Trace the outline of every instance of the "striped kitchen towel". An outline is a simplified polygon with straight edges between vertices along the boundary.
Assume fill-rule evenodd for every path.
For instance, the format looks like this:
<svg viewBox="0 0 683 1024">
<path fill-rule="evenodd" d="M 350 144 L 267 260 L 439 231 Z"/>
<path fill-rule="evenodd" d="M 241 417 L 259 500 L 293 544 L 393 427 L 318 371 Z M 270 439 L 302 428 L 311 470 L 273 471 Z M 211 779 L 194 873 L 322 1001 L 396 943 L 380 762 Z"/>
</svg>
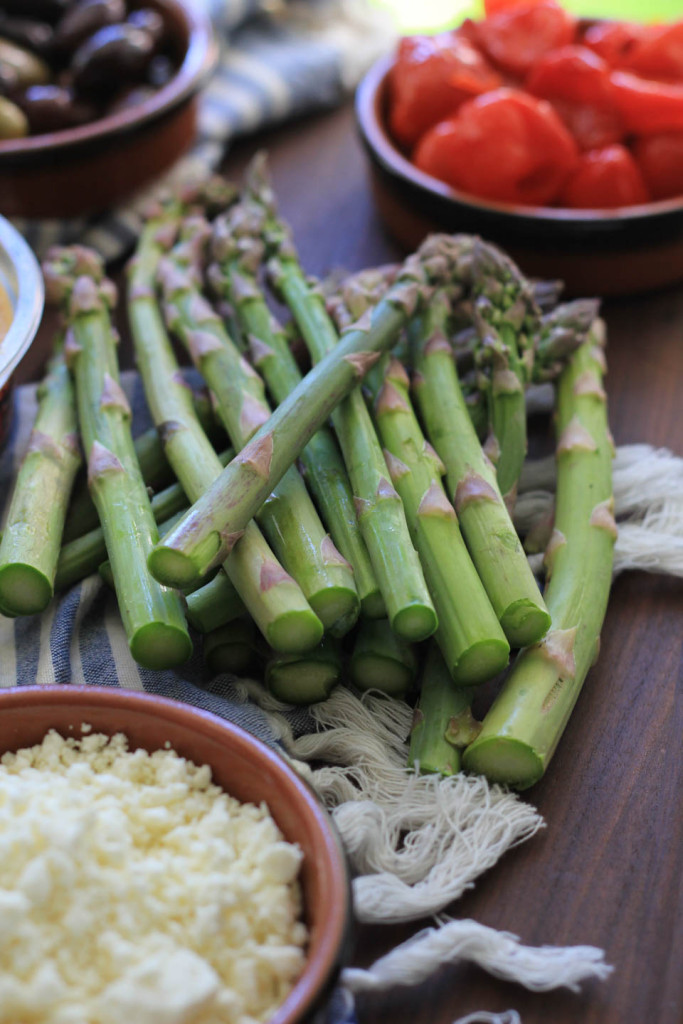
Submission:
<svg viewBox="0 0 683 1024">
<path fill-rule="evenodd" d="M 297 115 L 335 106 L 348 96 L 372 62 L 394 43 L 394 31 L 385 16 L 361 0 L 194 0 L 208 8 L 222 44 L 220 61 L 200 100 L 198 138 L 191 152 L 179 161 L 166 175 L 122 207 L 96 219 L 46 220 L 15 219 L 15 224 L 40 256 L 51 244 L 69 244 L 78 240 L 99 250 L 109 262 L 131 249 L 141 225 L 140 211 L 152 194 L 169 185 L 196 179 L 217 168 L 232 138 L 282 122 Z"/>
</svg>

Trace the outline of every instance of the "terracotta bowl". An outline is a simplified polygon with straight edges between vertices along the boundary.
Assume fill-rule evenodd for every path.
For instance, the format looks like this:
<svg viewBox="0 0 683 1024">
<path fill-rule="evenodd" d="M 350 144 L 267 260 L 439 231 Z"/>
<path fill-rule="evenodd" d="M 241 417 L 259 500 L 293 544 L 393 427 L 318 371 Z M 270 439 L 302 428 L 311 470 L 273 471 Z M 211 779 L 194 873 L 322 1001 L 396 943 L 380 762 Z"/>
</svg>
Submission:
<svg viewBox="0 0 683 1024">
<path fill-rule="evenodd" d="M 564 280 L 570 293 L 584 295 L 617 295 L 640 292 L 683 281 L 683 199 L 666 200 L 612 211 L 597 211 L 523 207 L 478 200 L 457 191 L 414 166 L 389 135 L 386 125 L 388 94 L 388 73 L 394 58 L 383 58 L 372 67 L 357 90 L 356 115 L 362 139 L 370 161 L 371 183 L 378 209 L 390 232 L 406 249 L 414 249 L 427 234 L 434 231 L 476 233 L 503 246 L 529 275 Z"/>
<path fill-rule="evenodd" d="M 168 699 L 140 693 L 94 687 L 53 686 L 9 689 L 0 693 L 0 753 L 41 742 L 48 729 L 55 728 L 61 735 L 81 737 L 81 723 L 89 723 L 95 732 L 126 734 L 132 747 L 141 747 L 150 751 L 161 748 L 168 739 L 175 751 L 199 764 L 210 764 L 215 782 L 241 801 L 266 802 L 285 839 L 300 844 L 304 857 L 301 877 L 305 918 L 310 931 L 307 965 L 300 979 L 269 1024 L 322 1024 L 323 1004 L 335 980 L 340 966 L 348 958 L 350 942 L 350 890 L 346 865 L 340 842 L 327 814 L 312 790 L 275 752 L 243 730 L 211 714 Z"/>
<path fill-rule="evenodd" d="M 145 6 L 155 9 L 163 16 L 171 42 L 180 62 L 177 74 L 150 99 L 132 108 L 71 129 L 0 142 L 0 212 L 7 216 L 34 218 L 56 218 L 92 215 L 111 207 L 158 176 L 192 145 L 196 132 L 198 93 L 217 58 L 217 49 L 209 20 L 194 3 L 183 0 L 145 0 Z"/>
</svg>

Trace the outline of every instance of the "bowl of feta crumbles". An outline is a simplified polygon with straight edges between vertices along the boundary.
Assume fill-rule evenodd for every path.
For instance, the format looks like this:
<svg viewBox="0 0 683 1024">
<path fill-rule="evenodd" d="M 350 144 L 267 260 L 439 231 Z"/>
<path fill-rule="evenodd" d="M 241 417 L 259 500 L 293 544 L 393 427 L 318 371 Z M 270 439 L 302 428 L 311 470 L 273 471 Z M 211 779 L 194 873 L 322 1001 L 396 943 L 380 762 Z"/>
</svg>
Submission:
<svg viewBox="0 0 683 1024">
<path fill-rule="evenodd" d="M 310 788 L 278 754 L 235 725 L 185 704 L 141 693 L 93 687 L 22 687 L 0 693 L 0 1013 L 3 1020 L 39 1020 L 45 1024 L 232 1024 L 313 1022 L 349 951 L 350 891 L 343 851 L 328 816 Z"/>
</svg>

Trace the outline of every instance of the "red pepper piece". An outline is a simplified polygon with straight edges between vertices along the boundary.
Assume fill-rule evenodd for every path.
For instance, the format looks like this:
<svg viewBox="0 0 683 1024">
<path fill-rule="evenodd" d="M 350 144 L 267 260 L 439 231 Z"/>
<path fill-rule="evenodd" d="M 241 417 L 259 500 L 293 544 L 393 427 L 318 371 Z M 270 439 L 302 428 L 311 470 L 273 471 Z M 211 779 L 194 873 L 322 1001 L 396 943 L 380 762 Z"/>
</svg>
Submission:
<svg viewBox="0 0 683 1024">
<path fill-rule="evenodd" d="M 516 90 L 501 89 L 463 104 L 456 116 L 432 128 L 418 144 L 414 160 L 418 167 L 458 189 L 483 198 L 521 205 L 546 205 L 554 200 L 576 164 L 578 154 L 575 143 L 550 105 Z"/>
<path fill-rule="evenodd" d="M 573 208 L 610 209 L 648 202 L 650 195 L 637 164 L 628 150 L 623 145 L 615 145 L 581 155 L 579 164 L 562 191 L 559 200 L 560 205 Z"/>
<path fill-rule="evenodd" d="M 622 117 L 626 130 L 633 133 L 648 135 L 674 131 L 683 131 L 683 85 L 673 85 L 645 80 L 627 72 L 613 71 L 609 77 L 613 87 L 615 104 Z"/>
<path fill-rule="evenodd" d="M 618 66 L 645 78 L 671 82 L 683 82 L 683 20 L 675 23 L 669 24 L 646 26 L 643 34 L 620 60 Z"/>
<path fill-rule="evenodd" d="M 523 76 L 546 52 L 573 42 L 576 32 L 576 20 L 553 0 L 539 0 L 535 3 L 530 3 L 494 14 L 477 24 L 477 36 L 481 47 L 494 63 L 510 73 Z"/>
<path fill-rule="evenodd" d="M 392 135 L 403 146 L 410 148 L 428 128 L 453 113 L 469 98 L 500 86 L 502 81 L 499 75 L 469 40 L 457 33 L 446 33 L 441 35 L 405 37 L 400 44 L 397 60 L 389 73 L 389 127 Z"/>
<path fill-rule="evenodd" d="M 582 43 L 600 56 L 612 67 L 621 67 L 630 54 L 645 34 L 645 27 L 639 24 L 626 22 L 600 22 L 589 27 L 583 34 Z"/>
<path fill-rule="evenodd" d="M 624 133 L 621 118 L 616 108 L 609 76 L 609 67 L 603 59 L 587 48 L 577 45 L 570 45 L 559 49 L 543 57 L 530 72 L 526 86 L 532 94 L 549 100 L 576 140 L 581 149 L 586 150 L 603 147 L 622 140 Z"/>
<path fill-rule="evenodd" d="M 656 135 L 636 139 L 634 143 L 634 156 L 654 199 L 664 199 L 683 196 L 683 132 Z"/>
</svg>

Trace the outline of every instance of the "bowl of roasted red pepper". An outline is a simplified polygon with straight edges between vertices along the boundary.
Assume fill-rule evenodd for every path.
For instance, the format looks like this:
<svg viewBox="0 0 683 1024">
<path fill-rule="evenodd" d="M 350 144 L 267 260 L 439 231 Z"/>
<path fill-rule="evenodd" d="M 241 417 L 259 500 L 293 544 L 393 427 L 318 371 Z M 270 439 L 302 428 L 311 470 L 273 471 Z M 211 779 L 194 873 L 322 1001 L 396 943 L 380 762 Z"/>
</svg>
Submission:
<svg viewBox="0 0 683 1024">
<path fill-rule="evenodd" d="M 509 248 L 528 273 L 563 278 L 572 291 L 620 294 L 664 286 L 683 279 L 683 21 L 655 25 L 577 19 L 553 0 L 486 0 L 486 16 L 439 35 L 403 37 L 395 54 L 376 63 L 358 89 L 356 108 L 361 135 L 371 159 L 373 189 L 381 213 L 393 234 L 409 248 L 432 230 L 477 232 Z"/>
</svg>

